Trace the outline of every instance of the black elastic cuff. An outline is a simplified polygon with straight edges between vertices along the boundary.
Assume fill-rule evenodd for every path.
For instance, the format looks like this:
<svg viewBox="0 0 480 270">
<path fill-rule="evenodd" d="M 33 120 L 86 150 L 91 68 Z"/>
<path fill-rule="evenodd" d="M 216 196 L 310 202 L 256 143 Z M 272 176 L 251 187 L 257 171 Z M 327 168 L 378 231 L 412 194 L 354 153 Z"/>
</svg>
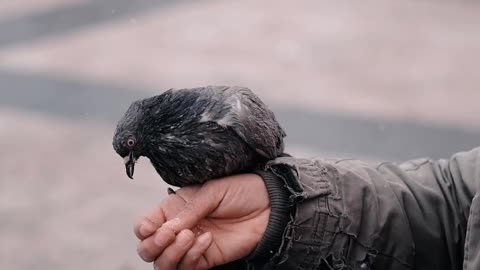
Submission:
<svg viewBox="0 0 480 270">
<path fill-rule="evenodd" d="M 262 177 L 265 183 L 269 195 L 271 210 L 268 225 L 262 238 L 254 251 L 246 258 L 249 260 L 270 259 L 278 250 L 282 242 L 283 234 L 290 219 L 289 198 L 288 190 L 284 186 L 284 182 L 272 173 L 263 171 L 255 171 L 254 173 Z"/>
</svg>

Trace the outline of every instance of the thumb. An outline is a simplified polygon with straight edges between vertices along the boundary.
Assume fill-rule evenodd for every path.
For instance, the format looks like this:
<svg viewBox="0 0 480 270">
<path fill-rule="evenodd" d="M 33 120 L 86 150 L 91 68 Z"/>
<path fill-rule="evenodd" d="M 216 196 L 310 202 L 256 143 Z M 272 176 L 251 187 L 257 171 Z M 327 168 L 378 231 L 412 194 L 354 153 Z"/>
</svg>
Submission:
<svg viewBox="0 0 480 270">
<path fill-rule="evenodd" d="M 177 191 L 177 195 L 181 197 L 185 200 L 184 208 L 173 218 L 164 223 L 161 228 L 172 230 L 175 234 L 185 229 L 190 229 L 196 226 L 199 222 L 211 213 L 218 207 L 224 196 L 226 190 L 220 190 L 211 187 L 220 186 L 218 185 L 204 185 L 197 192 L 193 193 L 188 192 L 188 187 L 183 193 L 181 189 Z M 187 196 L 182 197 L 182 193 Z"/>
</svg>

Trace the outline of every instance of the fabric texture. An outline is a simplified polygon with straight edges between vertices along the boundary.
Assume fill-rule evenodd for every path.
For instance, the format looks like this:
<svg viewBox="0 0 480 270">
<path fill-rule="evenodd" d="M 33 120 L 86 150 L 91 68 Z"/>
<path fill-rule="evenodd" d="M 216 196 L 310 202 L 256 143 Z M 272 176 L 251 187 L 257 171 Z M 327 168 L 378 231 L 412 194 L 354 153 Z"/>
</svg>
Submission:
<svg viewBox="0 0 480 270">
<path fill-rule="evenodd" d="M 283 239 L 278 250 L 264 266 L 250 264 L 248 269 L 381 269 L 402 270 L 407 269 L 434 270 L 480 269 L 480 200 L 476 196 L 480 179 L 480 147 L 469 152 L 459 153 L 447 160 L 418 159 L 398 164 L 388 162 L 370 163 L 354 160 L 301 159 L 290 157 L 280 157 L 268 163 L 265 170 L 277 176 L 287 191 L 291 217 L 282 234 Z"/>
</svg>

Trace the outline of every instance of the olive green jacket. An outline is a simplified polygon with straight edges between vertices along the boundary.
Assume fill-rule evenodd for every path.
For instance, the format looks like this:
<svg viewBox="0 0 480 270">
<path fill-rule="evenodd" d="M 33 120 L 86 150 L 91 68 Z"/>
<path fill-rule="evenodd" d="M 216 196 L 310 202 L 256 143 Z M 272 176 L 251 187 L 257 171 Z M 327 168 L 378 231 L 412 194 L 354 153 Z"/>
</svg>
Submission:
<svg viewBox="0 0 480 270">
<path fill-rule="evenodd" d="M 408 269 L 427 270 L 480 270 L 480 202 L 478 188 L 480 181 L 480 148 L 468 152 L 456 154 L 448 160 L 419 159 L 397 164 L 388 162 L 370 163 L 347 159 L 338 160 L 306 159 L 282 157 L 268 163 L 266 169 L 281 179 L 288 192 L 291 215 L 285 228 L 278 248 L 273 250 L 268 265 L 262 269 L 377 269 L 404 270 Z"/>
</svg>

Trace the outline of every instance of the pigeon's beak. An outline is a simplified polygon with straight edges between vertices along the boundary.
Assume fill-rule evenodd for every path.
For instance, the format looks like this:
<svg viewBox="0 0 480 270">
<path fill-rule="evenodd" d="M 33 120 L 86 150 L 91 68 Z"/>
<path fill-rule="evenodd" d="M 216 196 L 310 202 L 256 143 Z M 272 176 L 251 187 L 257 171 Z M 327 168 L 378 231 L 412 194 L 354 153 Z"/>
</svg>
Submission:
<svg viewBox="0 0 480 270">
<path fill-rule="evenodd" d="M 124 159 L 126 169 L 126 173 L 129 178 L 132 179 L 133 179 L 135 163 L 135 159 L 133 156 L 133 151 L 131 151 L 128 156 L 127 155 Z"/>
</svg>

